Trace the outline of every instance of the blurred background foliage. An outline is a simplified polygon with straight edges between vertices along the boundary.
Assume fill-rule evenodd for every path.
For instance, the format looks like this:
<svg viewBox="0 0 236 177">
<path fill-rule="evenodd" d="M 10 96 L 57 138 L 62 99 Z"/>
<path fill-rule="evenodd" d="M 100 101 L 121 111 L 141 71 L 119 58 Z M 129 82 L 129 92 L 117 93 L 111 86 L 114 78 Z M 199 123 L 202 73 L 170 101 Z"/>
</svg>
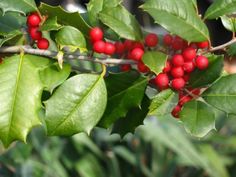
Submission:
<svg viewBox="0 0 236 177">
<path fill-rule="evenodd" d="M 203 139 L 195 139 L 187 134 L 180 123 L 171 117 L 155 118 L 149 118 L 144 125 L 137 128 L 134 134 L 127 134 L 123 139 L 117 134 L 110 134 L 110 131 L 98 128 L 94 130 L 90 136 L 83 134 L 79 134 L 70 138 L 46 137 L 44 129 L 36 129 L 30 134 L 27 145 L 20 142 L 15 143 L 10 148 L 6 150 L 0 145 L 0 177 L 236 177 L 236 125 L 233 116 L 226 117 L 225 115 L 219 114 L 216 126 L 217 131 L 213 132 Z M 125 0 L 126 8 L 136 15 L 142 25 L 147 30 L 159 33 L 163 30 L 153 23 L 149 16 L 140 13 L 138 7 L 142 1 L 135 1 Z M 230 33 L 226 32 L 218 20 L 208 23 L 212 36 L 213 44 L 223 43 L 231 37 Z M 86 11 L 85 4 L 89 1 L 69 0 L 44 0 L 44 2 L 53 5 L 61 5 L 66 9 L 71 11 L 78 10 L 82 12 Z M 210 0 L 198 1 L 200 8 L 200 12 L 204 11 L 210 4 Z M 89 69 L 96 66 L 85 66 Z"/>
<path fill-rule="evenodd" d="M 180 123 L 171 117 L 165 117 L 158 119 L 151 117 L 147 120 L 145 124 L 137 128 L 134 134 L 127 134 L 122 140 L 118 134 L 110 134 L 107 130 L 101 129 L 95 129 L 89 138 L 86 134 L 79 134 L 69 138 L 61 138 L 55 137 L 49 138 L 45 136 L 44 130 L 40 129 L 36 129 L 30 134 L 27 145 L 19 142 L 15 144 L 8 150 L 1 148 L 0 163 L 0 177 L 125 177 L 191 177 L 232 177 L 236 176 L 236 126 L 233 119 L 220 115 L 217 121 L 217 132 L 213 132 L 203 139 L 194 139 L 187 134 Z"/>
</svg>

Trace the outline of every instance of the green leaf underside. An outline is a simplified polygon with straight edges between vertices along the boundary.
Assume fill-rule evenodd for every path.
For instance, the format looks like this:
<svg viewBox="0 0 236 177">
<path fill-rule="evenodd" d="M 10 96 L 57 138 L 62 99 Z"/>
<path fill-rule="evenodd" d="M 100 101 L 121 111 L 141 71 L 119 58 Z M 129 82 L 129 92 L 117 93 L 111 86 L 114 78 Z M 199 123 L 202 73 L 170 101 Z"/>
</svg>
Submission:
<svg viewBox="0 0 236 177">
<path fill-rule="evenodd" d="M 221 78 L 215 82 L 212 86 L 205 91 L 202 95 L 206 102 L 220 110 L 221 110 L 229 114 L 236 114 L 236 108 L 235 110 L 236 104 L 236 86 L 235 84 L 236 76 L 234 73 L 233 75 L 229 75 Z"/>
<path fill-rule="evenodd" d="M 21 33 L 21 29 L 26 23 L 26 18 L 22 16 L 18 13 L 8 12 L 10 13 L 6 13 L 4 16 L 0 16 L 0 35 L 7 36 L 9 36 L 9 33 L 17 33 L 15 32 Z"/>
<path fill-rule="evenodd" d="M 115 7 L 122 2 L 120 1 L 122 0 L 90 0 L 88 4 L 87 3 L 88 17 L 90 22 L 93 26 L 97 26 L 99 24 L 98 20 L 97 16 L 98 18 L 99 11 L 100 13 L 103 9 L 108 8 Z"/>
<path fill-rule="evenodd" d="M 115 122 L 113 128 L 113 133 L 118 133 L 122 136 L 125 136 L 128 132 L 134 133 L 135 130 L 138 126 L 143 124 L 144 119 L 145 119 L 147 114 L 149 110 L 150 100 L 147 96 L 144 96 L 144 97 L 141 104 L 140 108 L 133 108 L 129 110 L 126 116 L 126 117 L 120 119 Z"/>
<path fill-rule="evenodd" d="M 212 107 L 203 102 L 199 101 L 192 101 L 185 104 L 182 111 L 180 113 L 180 118 L 183 123 L 185 128 L 187 132 L 194 136 L 198 137 L 202 137 L 204 136 L 212 130 L 215 129 L 215 115 L 213 111 L 212 112 Z"/>
<path fill-rule="evenodd" d="M 90 30 L 90 26 L 86 23 L 78 12 L 71 13 L 66 11 L 59 6 L 54 7 L 46 4 L 45 3 L 41 3 L 39 8 L 40 12 L 44 15 L 51 16 L 51 17 L 56 16 L 59 24 L 72 26 L 78 29 L 84 34 L 88 36 L 89 30 Z"/>
<path fill-rule="evenodd" d="M 215 80 L 219 78 L 222 72 L 223 67 L 224 57 L 221 55 L 211 55 L 208 57 L 209 61 L 209 65 L 207 69 L 205 70 L 195 70 L 191 75 L 189 83 L 190 86 L 195 88 L 198 87 L 206 86 L 212 84 Z"/>
<path fill-rule="evenodd" d="M 57 16 L 53 16 L 53 17 L 48 18 L 43 24 L 40 28 L 41 31 L 47 31 L 58 30 L 62 27 L 61 25 L 57 23 Z"/>
<path fill-rule="evenodd" d="M 178 101 L 178 94 L 177 94 L 170 89 L 168 89 L 163 91 L 158 94 L 153 98 L 152 99 L 151 106 L 150 104 L 148 115 L 161 116 L 167 115 L 167 114 L 171 113 L 172 109 L 177 105 Z"/>
<path fill-rule="evenodd" d="M 224 15 L 230 14 L 236 11 L 236 0 L 215 0 L 213 3 L 207 10 L 204 17 L 206 19 L 214 19 Z"/>
<path fill-rule="evenodd" d="M 152 52 L 147 52 L 143 55 L 142 60 L 146 66 L 147 65 L 150 69 L 150 70 L 154 72 L 156 74 L 158 74 L 163 71 L 162 70 L 164 67 L 168 56 L 166 54 L 159 52 L 154 51 Z"/>
<path fill-rule="evenodd" d="M 13 31 L 15 32 L 10 33 L 6 36 L 2 38 L 0 38 L 0 46 L 1 46 L 5 43 L 15 38 L 15 37 L 19 37 L 23 35 L 22 33 L 18 31 Z"/>
<path fill-rule="evenodd" d="M 147 79 L 143 77 L 138 73 L 137 72 L 132 70 L 133 71 L 123 73 L 115 74 L 109 74 L 111 75 L 105 79 L 108 92 L 108 102 L 106 110 L 99 124 L 100 126 L 104 127 L 108 127 L 117 120 L 122 117 L 125 117 L 128 111 L 132 108 L 139 107 L 143 98 L 145 90 L 147 83 Z"/>
<path fill-rule="evenodd" d="M 121 37 L 127 39 L 133 40 L 137 40 L 138 41 L 142 39 L 142 33 L 140 27 L 140 26 L 133 15 L 130 14 L 124 7 L 119 5 L 120 6 L 118 6 L 111 8 L 104 9 L 103 11 L 99 13 L 99 18 L 101 21 L 115 32 Z"/>
<path fill-rule="evenodd" d="M 188 0 L 178 0 L 180 1 L 172 0 L 158 0 L 160 1 L 152 0 L 148 0 L 145 4 L 140 7 L 142 8 L 146 11 L 153 17 L 156 22 L 165 28 L 172 33 L 173 33 L 180 36 L 188 41 L 195 42 L 209 40 L 209 32 L 206 26 L 197 14 L 191 2 L 190 4 Z"/>
<path fill-rule="evenodd" d="M 64 27 L 60 29 L 58 33 L 56 34 L 55 39 L 57 43 L 58 44 L 62 47 L 66 46 L 70 47 L 72 51 L 76 50 L 77 48 L 80 49 L 84 50 L 86 47 L 86 42 L 84 37 L 82 33 L 77 29 L 71 26 L 64 26 Z"/>
<path fill-rule="evenodd" d="M 58 64 L 55 64 L 55 63 L 48 66 L 41 70 L 40 71 L 40 78 L 44 86 L 44 90 L 46 90 L 52 93 L 52 92 L 56 87 L 60 85 L 69 77 L 71 70 L 71 68 L 69 64 L 64 64 L 62 69 L 59 68 Z"/>
<path fill-rule="evenodd" d="M 16 2 L 16 0 L 0 0 L 0 9 L 2 10 L 3 14 L 3 15 L 7 12 L 9 11 L 14 12 L 19 12 L 25 14 L 29 12 L 36 11 L 37 9 L 37 7 L 34 0 L 21 0 Z"/>
<path fill-rule="evenodd" d="M 236 32 L 236 19 L 234 17 L 232 18 L 225 16 L 221 16 L 221 20 L 224 27 L 228 30 L 234 32 Z"/>
<path fill-rule="evenodd" d="M 93 127 L 97 124 L 104 112 L 106 106 L 107 100 L 107 94 L 104 80 L 103 80 L 102 76 L 90 74 L 82 74 L 73 77 L 64 82 L 55 92 L 51 98 L 45 102 L 46 114 L 46 119 L 47 131 L 48 135 L 62 135 L 69 136 L 81 132 L 85 132 L 89 133 Z"/>
<path fill-rule="evenodd" d="M 29 131 L 35 126 L 40 125 L 40 121 L 38 116 L 38 112 L 41 107 L 41 96 L 43 87 L 40 80 L 38 72 L 41 67 L 45 67 L 49 62 L 49 60 L 45 58 L 28 55 L 22 56 L 17 55 L 12 57 L 4 59 L 4 63 L 0 65 L 0 80 L 1 84 L 0 93 L 0 139 L 6 147 L 15 140 L 20 140 L 26 142 L 26 138 Z"/>
</svg>

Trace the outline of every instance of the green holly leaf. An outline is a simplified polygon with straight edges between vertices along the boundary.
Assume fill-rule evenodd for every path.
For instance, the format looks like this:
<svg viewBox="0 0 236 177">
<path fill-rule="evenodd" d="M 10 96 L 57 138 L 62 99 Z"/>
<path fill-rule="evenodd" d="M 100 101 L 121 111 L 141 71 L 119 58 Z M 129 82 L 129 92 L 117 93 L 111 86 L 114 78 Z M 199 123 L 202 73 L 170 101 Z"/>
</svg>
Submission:
<svg viewBox="0 0 236 177">
<path fill-rule="evenodd" d="M 133 15 L 131 15 L 129 11 L 126 10 L 123 6 L 119 5 L 118 6 L 104 9 L 103 11 L 99 13 L 99 19 L 106 25 L 119 35 L 120 37 L 132 40 L 136 40 L 138 41 L 142 39 L 142 32 L 140 28 L 140 26 Z"/>
<path fill-rule="evenodd" d="M 154 97 L 152 99 L 149 109 L 148 115 L 157 116 L 157 117 L 166 115 L 170 113 L 177 104 L 178 102 L 178 94 L 177 94 L 173 91 L 170 88 L 159 93 Z"/>
<path fill-rule="evenodd" d="M 55 36 L 55 39 L 58 45 L 60 45 L 60 48 L 66 47 L 65 46 L 70 48 L 70 50 L 75 51 L 76 49 L 80 49 L 82 51 L 86 50 L 86 41 L 82 33 L 77 29 L 71 26 L 65 26 L 59 30 Z"/>
<path fill-rule="evenodd" d="M 115 7 L 122 2 L 120 1 L 122 0 L 90 0 L 88 4 L 87 5 L 88 14 L 88 18 L 90 22 L 93 26 L 97 26 L 99 23 L 98 19 L 98 15 L 102 10 L 106 8 Z"/>
<path fill-rule="evenodd" d="M 26 18 L 22 16 L 18 13 L 8 12 L 10 13 L 5 14 L 4 16 L 0 16 L 0 35 L 5 36 L 9 36 L 9 33 L 22 33 L 21 30 L 21 28 L 25 26 L 26 22 Z"/>
<path fill-rule="evenodd" d="M 0 0 L 0 8 L 2 11 L 3 15 L 7 12 L 9 11 L 14 12 L 19 12 L 25 14 L 33 11 L 37 11 L 37 7 L 34 0 L 21 0 L 16 2 L 15 0 Z"/>
<path fill-rule="evenodd" d="M 215 130 L 215 114 L 213 110 L 212 112 L 212 107 L 203 102 L 194 100 L 185 104 L 181 112 L 180 113 L 180 120 L 182 121 L 187 132 L 194 136 L 198 137 L 202 137 L 204 136 L 212 130 Z"/>
<path fill-rule="evenodd" d="M 39 71 L 41 67 L 45 67 L 49 62 L 49 60 L 45 58 L 28 55 L 23 56 L 17 55 L 9 58 L 5 58 L 3 62 L 0 66 L 0 80 L 1 84 L 0 99 L 0 139 L 3 143 L 5 147 L 8 147 L 12 142 L 16 140 L 20 140 L 26 142 L 27 135 L 33 127 L 41 124 L 38 114 L 41 107 L 41 97 L 43 86 L 39 77 Z"/>
<path fill-rule="evenodd" d="M 223 16 L 221 18 L 222 23 L 227 30 L 234 32 L 236 32 L 236 18 L 235 17 L 231 17 Z"/>
<path fill-rule="evenodd" d="M 191 2 L 190 4 L 188 0 L 157 0 L 159 1 L 153 0 L 147 0 L 141 7 L 142 9 L 146 11 L 154 18 L 155 22 L 159 24 L 172 33 L 173 33 L 180 36 L 188 41 L 195 42 L 209 40 L 209 32 L 207 27 L 197 14 L 195 9 Z"/>
<path fill-rule="evenodd" d="M 125 117 L 127 113 L 130 109 L 135 107 L 139 107 L 143 98 L 145 90 L 147 83 L 147 79 L 143 77 L 138 73 L 137 72 L 132 70 L 133 71 L 123 73 L 115 74 L 111 74 L 105 79 L 107 87 L 108 93 L 108 102 L 106 110 L 103 117 L 100 122 L 99 125 L 103 127 L 108 127 L 115 121 L 122 117 Z"/>
<path fill-rule="evenodd" d="M 17 37 L 19 37 L 19 39 L 22 35 L 23 34 L 19 31 L 14 31 L 10 33 L 7 33 L 9 34 L 3 37 L 0 37 L 0 47 L 5 43 Z"/>
<path fill-rule="evenodd" d="M 148 66 L 150 70 L 154 72 L 155 74 L 159 74 L 165 66 L 166 61 L 168 57 L 166 54 L 160 52 L 154 51 L 150 51 L 152 52 L 145 52 L 145 53 L 142 58 L 142 60 L 144 63 L 144 64 Z"/>
<path fill-rule="evenodd" d="M 48 18 L 43 24 L 40 28 L 41 31 L 49 31 L 56 30 L 56 31 L 60 29 L 61 27 L 62 29 L 62 25 L 58 24 L 57 20 L 57 16 L 53 16 L 53 17 Z"/>
<path fill-rule="evenodd" d="M 89 133 L 91 130 L 98 122 L 102 116 L 104 111 L 106 107 L 107 99 L 107 95 L 105 83 L 103 79 L 102 75 L 86 74 L 81 74 L 70 78 L 61 85 L 55 92 L 50 99 L 45 102 L 46 116 L 45 120 L 47 128 L 47 135 L 63 135 L 69 136 L 81 132 L 85 132 Z"/>
<path fill-rule="evenodd" d="M 229 0 L 231 1 L 225 0 L 215 0 L 207 10 L 205 14 L 204 19 L 215 19 L 221 16 L 230 14 L 236 11 L 236 0 Z"/>
<path fill-rule="evenodd" d="M 236 44 L 234 43 L 235 44 L 230 45 L 228 49 L 227 50 L 227 54 L 231 56 L 236 56 Z"/>
<path fill-rule="evenodd" d="M 88 35 L 90 28 L 90 27 L 83 19 L 80 14 L 81 13 L 76 12 L 72 13 L 66 11 L 62 8 L 59 6 L 51 6 L 44 3 L 41 3 L 39 8 L 40 12 L 44 15 L 50 16 L 51 17 L 56 16 L 57 18 L 58 23 L 62 25 L 66 25 L 75 27 L 76 28 L 80 30 L 83 34 Z"/>
<path fill-rule="evenodd" d="M 57 63 L 52 63 L 54 64 L 49 65 L 41 70 L 40 71 L 40 78 L 44 86 L 44 90 L 46 90 L 52 93 L 52 92 L 56 87 L 60 85 L 69 77 L 71 70 L 71 68 L 69 64 L 64 64 L 62 69 L 60 69 Z"/>
<path fill-rule="evenodd" d="M 236 108 L 235 110 L 236 100 L 236 88 L 235 84 L 236 76 L 234 73 L 233 75 L 229 75 L 221 78 L 215 82 L 212 86 L 205 91 L 202 95 L 206 102 L 220 110 L 221 110 L 229 114 L 236 114 Z"/>
<path fill-rule="evenodd" d="M 208 57 L 209 61 L 209 65 L 207 69 L 205 70 L 196 70 L 192 73 L 190 78 L 189 85 L 194 88 L 199 87 L 206 86 L 211 84 L 220 77 L 222 72 L 224 59 L 224 56 L 220 55 L 211 55 L 209 56 Z"/>
<path fill-rule="evenodd" d="M 114 123 L 113 129 L 113 133 L 119 133 L 122 137 L 126 135 L 126 134 L 130 132 L 130 133 L 134 133 L 135 129 L 140 125 L 142 125 L 144 120 L 146 117 L 149 110 L 148 108 L 150 104 L 150 99 L 146 96 L 144 96 L 140 107 L 138 107 L 130 109 L 125 117 L 118 120 Z"/>
</svg>

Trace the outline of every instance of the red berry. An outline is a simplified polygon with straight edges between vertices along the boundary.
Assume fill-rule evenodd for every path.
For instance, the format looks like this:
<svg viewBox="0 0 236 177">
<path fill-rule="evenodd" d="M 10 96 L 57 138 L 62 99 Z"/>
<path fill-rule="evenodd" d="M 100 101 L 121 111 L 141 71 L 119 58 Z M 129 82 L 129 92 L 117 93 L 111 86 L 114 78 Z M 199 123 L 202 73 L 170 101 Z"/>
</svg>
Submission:
<svg viewBox="0 0 236 177">
<path fill-rule="evenodd" d="M 182 67 L 175 67 L 171 69 L 171 75 L 175 78 L 183 77 L 184 75 L 184 71 Z"/>
<path fill-rule="evenodd" d="M 192 97 L 187 95 L 185 96 L 184 96 L 180 99 L 178 104 L 181 106 L 182 106 L 186 103 L 192 100 Z"/>
<path fill-rule="evenodd" d="M 144 73 L 149 72 L 150 71 L 148 67 L 141 61 L 139 63 L 138 61 L 137 67 L 139 72 Z"/>
<path fill-rule="evenodd" d="M 131 59 L 139 61 L 141 60 L 144 53 L 144 51 L 142 49 L 138 48 L 134 48 L 131 52 Z"/>
<path fill-rule="evenodd" d="M 185 84 L 185 82 L 183 78 L 176 78 L 172 80 L 172 84 L 171 84 L 173 89 L 178 90 L 180 90 L 184 88 Z"/>
<path fill-rule="evenodd" d="M 98 27 L 95 27 L 91 29 L 89 34 L 90 38 L 92 41 L 93 42 L 99 41 L 103 39 L 103 33 L 102 29 Z"/>
<path fill-rule="evenodd" d="M 168 75 L 164 73 L 162 73 L 158 74 L 155 78 L 155 82 L 157 87 L 161 90 L 165 89 L 169 87 L 169 79 Z"/>
<path fill-rule="evenodd" d="M 187 74 L 183 76 L 184 81 L 187 82 L 189 81 L 190 77 L 191 76 Z"/>
<path fill-rule="evenodd" d="M 173 109 L 171 113 L 173 117 L 178 118 L 179 118 L 179 112 L 181 111 L 182 107 L 180 105 L 176 105 L 174 109 Z"/>
<path fill-rule="evenodd" d="M 145 38 L 145 44 L 149 47 L 155 47 L 157 45 L 158 41 L 158 36 L 156 34 L 152 33 L 148 34 Z"/>
<path fill-rule="evenodd" d="M 106 41 L 105 46 L 104 53 L 108 55 L 113 55 L 115 52 L 115 47 L 113 43 L 107 42 Z"/>
<path fill-rule="evenodd" d="M 140 49 L 144 50 L 144 45 L 140 42 L 133 42 L 132 47 L 132 49 L 136 48 L 140 48 Z"/>
<path fill-rule="evenodd" d="M 184 71 L 188 73 L 190 73 L 194 71 L 195 67 L 195 66 L 193 61 L 187 61 L 189 62 L 185 62 L 183 66 Z"/>
<path fill-rule="evenodd" d="M 171 62 L 168 60 L 167 59 L 165 66 L 165 68 L 163 68 L 163 72 L 166 73 L 170 72 L 171 70 Z"/>
<path fill-rule="evenodd" d="M 116 53 L 121 55 L 122 54 L 124 53 L 125 48 L 123 43 L 121 42 L 117 42 L 115 43 Z"/>
<path fill-rule="evenodd" d="M 167 35 L 164 35 L 163 39 L 163 43 L 168 46 L 170 46 L 172 44 L 173 38 L 170 34 L 165 34 Z"/>
<path fill-rule="evenodd" d="M 209 46 L 209 42 L 207 41 L 202 41 L 204 42 L 200 42 L 196 43 L 198 48 L 205 49 L 203 48 L 208 48 Z"/>
<path fill-rule="evenodd" d="M 121 71 L 125 71 L 123 72 L 128 71 L 131 69 L 131 65 L 129 64 L 122 64 L 120 67 Z"/>
<path fill-rule="evenodd" d="M 198 95 L 196 96 L 200 95 L 201 89 L 197 88 L 193 89 L 189 88 L 188 91 L 195 95 Z"/>
<path fill-rule="evenodd" d="M 126 39 L 124 43 L 125 50 L 129 51 L 130 50 L 131 50 L 133 45 L 133 41 L 132 41 L 128 39 Z"/>
<path fill-rule="evenodd" d="M 204 56 L 198 56 L 195 61 L 196 66 L 199 70 L 203 70 L 207 68 L 208 68 L 209 63 L 208 58 L 207 58 Z"/>
<path fill-rule="evenodd" d="M 44 50 L 48 49 L 49 45 L 49 41 L 45 38 L 42 38 L 37 41 L 37 46 L 39 49 L 43 49 Z"/>
<path fill-rule="evenodd" d="M 179 50 L 183 48 L 183 39 L 179 38 L 181 37 L 176 36 L 175 37 L 172 42 L 172 48 L 175 50 Z"/>
<path fill-rule="evenodd" d="M 41 20 L 40 16 L 36 13 L 34 13 L 30 14 L 27 18 L 27 25 L 30 27 L 35 27 L 39 26 L 39 25 L 41 21 Z"/>
<path fill-rule="evenodd" d="M 189 47 L 185 49 L 184 48 L 183 54 L 183 58 L 184 56 L 185 61 L 192 61 L 196 56 L 196 50 L 194 48 L 190 47 Z"/>
<path fill-rule="evenodd" d="M 100 40 L 101 41 L 96 41 L 93 45 L 93 50 L 98 53 L 104 53 L 105 49 L 105 45 L 106 45 L 104 41 Z"/>
<path fill-rule="evenodd" d="M 42 38 L 42 32 L 37 30 L 40 28 L 36 27 L 32 27 L 30 28 L 29 29 L 29 33 L 32 39 L 34 40 L 38 40 Z"/>
<path fill-rule="evenodd" d="M 182 66 L 184 63 L 184 59 L 182 55 L 180 54 L 175 54 L 172 58 L 172 64 L 175 66 Z"/>
</svg>

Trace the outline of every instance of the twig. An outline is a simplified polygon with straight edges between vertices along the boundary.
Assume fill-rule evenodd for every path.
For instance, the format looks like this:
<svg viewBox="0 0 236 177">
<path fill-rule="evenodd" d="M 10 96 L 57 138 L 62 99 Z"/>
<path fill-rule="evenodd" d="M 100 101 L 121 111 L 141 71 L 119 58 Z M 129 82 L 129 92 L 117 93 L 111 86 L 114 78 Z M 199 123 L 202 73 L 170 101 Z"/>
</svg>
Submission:
<svg viewBox="0 0 236 177">
<path fill-rule="evenodd" d="M 215 47 L 212 47 L 212 48 L 207 51 L 209 52 L 213 52 L 218 50 L 222 50 L 231 45 L 235 43 L 236 43 L 236 38 L 233 38 L 233 39 L 226 43 Z"/>
<path fill-rule="evenodd" d="M 85 55 L 72 53 L 65 53 L 64 55 L 64 59 L 67 60 L 81 60 L 94 62 L 104 64 L 106 65 L 111 64 L 117 64 L 115 65 L 124 64 L 135 64 L 138 62 L 131 60 L 125 59 L 121 59 L 102 57 L 93 57 Z M 0 53 L 19 53 L 23 50 L 25 53 L 30 54 L 41 56 L 49 57 L 50 58 L 54 58 L 57 56 L 58 52 L 47 50 L 45 50 L 35 49 L 28 46 L 11 46 L 9 47 L 0 47 Z"/>
</svg>

